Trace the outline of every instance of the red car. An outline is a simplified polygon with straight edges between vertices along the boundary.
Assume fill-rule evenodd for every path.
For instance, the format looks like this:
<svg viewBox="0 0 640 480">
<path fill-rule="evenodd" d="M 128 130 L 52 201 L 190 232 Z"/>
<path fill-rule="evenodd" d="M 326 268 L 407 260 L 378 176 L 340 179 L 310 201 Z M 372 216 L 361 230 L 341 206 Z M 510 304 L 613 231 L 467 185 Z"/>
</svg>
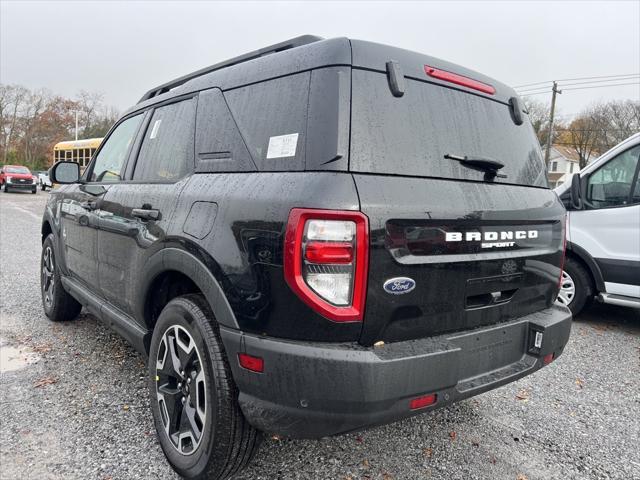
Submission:
<svg viewBox="0 0 640 480">
<path fill-rule="evenodd" d="M 15 190 L 31 190 L 32 195 L 37 192 L 37 180 L 26 166 L 5 165 L 0 171 L 0 188 L 3 187 L 5 192 L 9 192 L 10 189 Z"/>
</svg>

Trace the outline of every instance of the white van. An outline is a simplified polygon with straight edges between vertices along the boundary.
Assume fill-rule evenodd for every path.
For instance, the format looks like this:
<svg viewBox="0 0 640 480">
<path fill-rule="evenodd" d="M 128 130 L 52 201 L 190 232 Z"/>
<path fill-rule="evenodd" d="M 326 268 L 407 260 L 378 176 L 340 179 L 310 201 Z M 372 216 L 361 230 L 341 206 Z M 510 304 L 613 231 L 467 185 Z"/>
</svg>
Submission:
<svg viewBox="0 0 640 480">
<path fill-rule="evenodd" d="M 566 256 L 561 289 L 557 300 L 568 305 L 575 317 L 594 297 L 605 303 L 640 308 L 640 153 L 640 133 L 636 133 L 610 150 L 570 179 L 572 180 L 554 189 L 568 210 Z"/>
</svg>

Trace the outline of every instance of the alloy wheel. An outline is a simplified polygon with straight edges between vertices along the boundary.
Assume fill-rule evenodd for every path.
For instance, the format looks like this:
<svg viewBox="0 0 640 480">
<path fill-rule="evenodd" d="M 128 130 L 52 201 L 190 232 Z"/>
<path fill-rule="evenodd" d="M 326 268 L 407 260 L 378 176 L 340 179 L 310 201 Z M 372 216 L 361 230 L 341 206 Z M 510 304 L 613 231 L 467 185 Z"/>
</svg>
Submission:
<svg viewBox="0 0 640 480">
<path fill-rule="evenodd" d="M 160 342 L 156 363 L 156 391 L 161 420 L 166 434 L 177 451 L 184 455 L 190 455 L 196 451 L 202 438 L 206 421 L 206 383 L 202 360 L 194 339 L 184 327 L 175 325 L 168 328 L 164 333 Z"/>
<path fill-rule="evenodd" d="M 41 282 L 43 293 L 45 306 L 49 308 L 51 307 L 53 303 L 55 284 L 55 279 L 54 274 L 55 268 L 53 252 L 51 246 L 46 246 L 43 253 L 42 270 L 42 275 Z"/>
</svg>

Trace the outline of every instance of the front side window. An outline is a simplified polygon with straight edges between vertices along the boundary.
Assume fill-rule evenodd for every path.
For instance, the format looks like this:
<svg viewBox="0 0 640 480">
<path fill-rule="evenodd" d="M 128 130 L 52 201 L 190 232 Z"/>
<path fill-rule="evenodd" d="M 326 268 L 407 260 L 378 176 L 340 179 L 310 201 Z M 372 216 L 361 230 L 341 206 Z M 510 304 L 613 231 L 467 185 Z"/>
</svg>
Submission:
<svg viewBox="0 0 640 480">
<path fill-rule="evenodd" d="M 144 115 L 140 114 L 126 120 L 119 124 L 108 138 L 98 154 L 91 173 L 90 181 L 97 182 L 117 182 L 122 180 L 123 170 L 126 158 L 139 126 Z"/>
<path fill-rule="evenodd" d="M 614 157 L 588 177 L 586 198 L 592 208 L 604 208 L 631 204 L 636 198 L 635 191 L 633 197 L 631 194 L 634 181 L 637 183 L 636 173 L 640 151 L 640 144 Z"/>
<path fill-rule="evenodd" d="M 195 115 L 196 115 L 196 98 L 186 100 L 160 107 L 155 110 L 147 128 L 137 161 L 133 178 L 137 181 L 176 181 L 185 176 L 191 169 L 193 165 Z"/>
</svg>

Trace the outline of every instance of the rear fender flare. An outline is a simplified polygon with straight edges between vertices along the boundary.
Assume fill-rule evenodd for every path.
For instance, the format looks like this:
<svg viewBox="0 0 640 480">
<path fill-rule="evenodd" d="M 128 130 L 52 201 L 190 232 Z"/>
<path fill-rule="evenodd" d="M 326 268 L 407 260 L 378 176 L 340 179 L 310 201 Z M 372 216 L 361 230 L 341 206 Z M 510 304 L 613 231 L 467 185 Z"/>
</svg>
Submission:
<svg viewBox="0 0 640 480">
<path fill-rule="evenodd" d="M 168 271 L 176 271 L 186 276 L 193 281 L 203 294 L 213 312 L 217 322 L 221 325 L 235 329 L 239 328 L 235 315 L 220 285 L 208 267 L 200 260 L 192 254 L 178 248 L 165 248 L 150 257 L 141 276 L 139 292 L 143 293 L 136 305 L 136 317 L 144 321 L 145 300 L 155 279 L 161 274 Z"/>
</svg>

